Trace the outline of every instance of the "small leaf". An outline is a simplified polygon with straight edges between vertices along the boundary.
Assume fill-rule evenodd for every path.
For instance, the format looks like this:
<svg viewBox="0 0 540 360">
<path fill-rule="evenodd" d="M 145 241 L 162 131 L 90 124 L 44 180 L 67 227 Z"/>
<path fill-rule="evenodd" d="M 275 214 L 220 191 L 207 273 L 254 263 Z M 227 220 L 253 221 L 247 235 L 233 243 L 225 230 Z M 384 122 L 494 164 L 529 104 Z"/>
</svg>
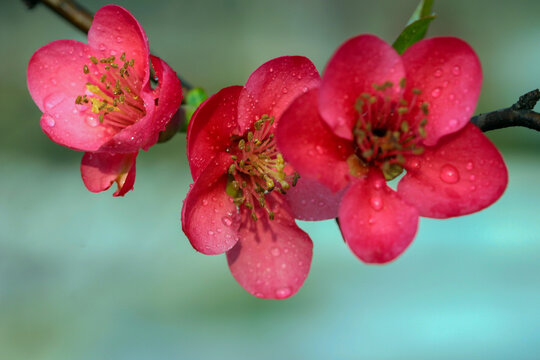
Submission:
<svg viewBox="0 0 540 360">
<path fill-rule="evenodd" d="M 416 21 L 429 16 L 432 15 L 432 9 L 434 0 L 421 0 L 417 7 L 413 13 L 408 21 L 407 25 L 409 25 Z"/>
<path fill-rule="evenodd" d="M 180 130 L 182 132 L 186 132 L 187 128 L 192 116 L 201 103 L 203 103 L 208 97 L 207 93 L 201 88 L 194 88 L 188 92 L 185 99 L 186 103 L 182 106 L 185 112 L 185 121 L 183 125 Z"/>
<path fill-rule="evenodd" d="M 424 38 L 427 32 L 429 25 L 436 17 L 432 12 L 433 0 L 421 0 L 419 4 L 409 20 L 407 25 L 393 44 L 394 49 L 400 54 L 401 54 L 409 47 L 420 40 Z"/>
</svg>

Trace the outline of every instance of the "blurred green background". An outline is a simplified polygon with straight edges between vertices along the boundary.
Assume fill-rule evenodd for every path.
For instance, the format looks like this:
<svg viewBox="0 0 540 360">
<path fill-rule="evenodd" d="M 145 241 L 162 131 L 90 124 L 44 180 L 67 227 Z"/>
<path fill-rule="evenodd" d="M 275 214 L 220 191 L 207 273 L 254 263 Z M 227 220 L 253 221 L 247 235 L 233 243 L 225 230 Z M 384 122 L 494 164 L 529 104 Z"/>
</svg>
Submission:
<svg viewBox="0 0 540 360">
<path fill-rule="evenodd" d="M 139 156 L 136 188 L 123 199 L 112 199 L 112 192 L 92 194 L 85 190 L 78 171 L 81 154 L 55 145 L 40 131 L 40 113 L 26 90 L 26 65 L 34 50 L 60 37 L 85 41 L 85 37 L 42 5 L 29 12 L 20 1 L 5 1 L 0 12 L 1 47 L 0 92 L 0 359 L 353 359 L 536 359 L 540 357 L 540 191 L 540 134 L 522 129 L 509 129 L 488 133 L 504 155 L 510 172 L 510 183 L 503 198 L 487 210 L 465 217 L 441 221 L 422 219 L 417 237 L 408 251 L 396 261 L 383 267 L 362 265 L 347 249 L 333 221 L 300 224 L 312 237 L 315 244 L 312 271 L 298 295 L 285 301 L 259 300 L 245 293 L 229 274 L 224 256 L 203 256 L 192 249 L 180 228 L 180 209 L 191 179 L 185 156 L 185 140 L 182 135 Z M 369 32 L 393 42 L 416 5 L 416 0 L 384 1 L 277 0 L 269 1 L 136 1 L 117 1 L 131 11 L 146 29 L 152 49 L 190 82 L 204 87 L 211 93 L 231 84 L 242 84 L 254 69 L 271 57 L 298 54 L 310 57 L 321 71 L 334 49 L 352 35 Z M 511 105 L 522 94 L 540 86 L 540 1 L 456 0 L 435 2 L 436 19 L 428 35 L 449 35 L 462 37 L 475 48 L 484 66 L 484 85 L 477 112 L 484 112 Z M 95 12 L 106 1 L 87 1 L 84 6 Z"/>
</svg>

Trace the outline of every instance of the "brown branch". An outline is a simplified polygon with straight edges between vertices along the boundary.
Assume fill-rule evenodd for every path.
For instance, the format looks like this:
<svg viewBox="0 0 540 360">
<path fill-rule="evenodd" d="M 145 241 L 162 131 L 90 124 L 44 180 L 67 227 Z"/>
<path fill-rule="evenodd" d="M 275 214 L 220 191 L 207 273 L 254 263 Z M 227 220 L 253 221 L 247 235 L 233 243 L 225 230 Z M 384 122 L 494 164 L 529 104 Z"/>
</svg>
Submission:
<svg viewBox="0 0 540 360">
<path fill-rule="evenodd" d="M 29 9 L 31 9 L 40 3 L 42 3 L 66 20 L 74 26 L 85 33 L 88 33 L 93 19 L 92 13 L 82 7 L 74 1 L 70 0 L 23 0 Z M 184 89 L 190 90 L 193 88 L 191 84 L 178 76 Z M 158 80 L 155 76 L 153 69 L 151 69 L 151 80 L 155 82 Z"/>
<path fill-rule="evenodd" d="M 527 93 L 520 97 L 518 101 L 510 107 L 474 116 L 470 121 L 477 126 L 484 132 L 497 129 L 516 126 L 520 126 L 535 130 L 540 132 L 540 113 L 535 112 L 532 110 L 540 99 L 540 90 L 536 89 Z"/>
</svg>

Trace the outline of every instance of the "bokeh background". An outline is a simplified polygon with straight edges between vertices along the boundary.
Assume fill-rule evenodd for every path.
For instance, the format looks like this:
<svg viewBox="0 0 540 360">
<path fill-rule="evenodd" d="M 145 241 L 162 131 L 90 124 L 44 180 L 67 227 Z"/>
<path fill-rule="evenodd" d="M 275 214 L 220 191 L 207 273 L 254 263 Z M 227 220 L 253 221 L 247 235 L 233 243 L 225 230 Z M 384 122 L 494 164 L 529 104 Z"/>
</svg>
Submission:
<svg viewBox="0 0 540 360">
<path fill-rule="evenodd" d="M 42 133 L 39 124 L 40 113 L 26 90 L 26 65 L 34 50 L 55 39 L 68 38 L 85 41 L 85 37 L 42 5 L 29 12 L 20 1 L 4 1 L 0 13 L 1 58 L 0 89 L 0 359 L 379 359 L 538 359 L 540 353 L 540 134 L 523 129 L 507 129 L 488 133 L 507 161 L 511 181 L 501 201 L 479 213 L 446 221 L 422 219 L 416 239 L 405 255 L 387 266 L 367 266 L 350 254 L 333 221 L 300 224 L 315 241 L 311 273 L 298 295 L 282 302 L 252 298 L 234 281 L 227 268 L 224 256 L 205 256 L 194 252 L 180 229 L 180 207 L 191 180 L 185 156 L 185 138 L 181 135 L 138 156 L 136 189 L 122 199 L 113 199 L 112 191 L 95 195 L 85 190 L 78 171 L 81 154 L 55 145 Z M 272 57 L 297 54 L 309 56 L 321 71 L 335 47 L 353 35 L 369 32 L 393 42 L 417 4 L 417 0 L 345 1 L 316 0 L 156 1 L 117 1 L 131 11 L 146 29 L 152 49 L 192 83 L 204 87 L 211 93 L 231 84 L 242 84 L 256 67 Z M 455 0 L 435 2 L 437 15 L 428 35 L 451 35 L 465 38 L 477 51 L 484 68 L 484 85 L 477 113 L 509 106 L 522 94 L 540 86 L 540 1 Z M 107 1 L 85 1 L 85 6 L 94 12 Z"/>
</svg>

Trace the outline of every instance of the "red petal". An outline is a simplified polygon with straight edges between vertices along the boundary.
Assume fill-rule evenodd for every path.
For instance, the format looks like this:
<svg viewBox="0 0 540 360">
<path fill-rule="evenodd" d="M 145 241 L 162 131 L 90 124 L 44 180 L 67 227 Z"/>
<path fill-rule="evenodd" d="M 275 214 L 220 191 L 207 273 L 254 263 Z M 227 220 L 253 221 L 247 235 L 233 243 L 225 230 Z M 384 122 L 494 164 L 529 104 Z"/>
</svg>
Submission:
<svg viewBox="0 0 540 360">
<path fill-rule="evenodd" d="M 74 103 L 77 96 L 85 94 L 87 79 L 83 71 L 83 67 L 91 54 L 91 48 L 80 42 L 69 40 L 60 40 L 49 43 L 37 50 L 30 60 L 27 72 L 27 78 L 29 91 L 36 104 L 44 114 L 41 119 L 41 125 L 44 132 L 56 143 L 76 150 L 89 151 L 95 151 L 111 137 L 104 126 L 90 126 L 87 122 L 90 116 L 97 116 L 83 111 Z"/>
<path fill-rule="evenodd" d="M 239 231 L 239 241 L 233 249 L 227 252 L 227 258 L 231 272 L 243 288 L 253 295 L 263 298 L 283 299 L 294 295 L 302 285 L 308 275 L 312 256 L 312 242 L 308 235 L 297 226 L 285 204 L 274 196 L 267 196 L 267 205 L 276 212 L 275 220 L 269 220 L 265 212 L 261 212 L 258 220 L 254 221 L 247 215 Z"/>
<path fill-rule="evenodd" d="M 350 172 L 346 161 L 348 156 L 353 153 L 352 143 L 334 135 L 319 115 L 316 104 L 318 94 L 317 90 L 312 90 L 296 99 L 283 115 L 276 131 L 276 139 L 278 147 L 284 157 L 294 168 L 300 174 L 301 178 L 311 178 L 324 184 L 335 192 L 347 186 Z"/>
<path fill-rule="evenodd" d="M 393 260 L 403 252 L 413 240 L 417 230 L 418 222 L 418 213 L 416 209 L 403 201 L 395 191 L 388 187 L 381 173 L 377 171 L 366 178 L 359 180 L 351 186 L 344 196 L 339 211 L 339 219 L 341 230 L 345 240 L 355 255 L 365 262 L 370 263 L 385 263 Z"/>
<path fill-rule="evenodd" d="M 239 100 L 239 110 L 238 122 L 242 133 L 251 128 L 252 124 L 264 114 L 275 117 L 275 127 L 281 115 L 296 97 L 319 85 L 320 77 L 315 67 L 311 61 L 305 57 L 297 56 L 284 56 L 267 61 L 252 73 L 247 81 Z"/>
<path fill-rule="evenodd" d="M 129 191 L 133 189 L 136 173 L 136 167 L 135 165 L 137 153 L 128 154 L 96 153 L 86 152 L 83 157 L 81 163 L 81 173 L 83 181 L 88 190 L 92 192 L 100 192 L 109 189 L 114 182 L 118 184 L 118 189 L 112 196 L 123 196 Z"/>
<path fill-rule="evenodd" d="M 90 46 L 100 52 L 99 57 L 104 58 L 112 55 L 118 58 L 125 52 L 127 60 L 134 58 L 134 72 L 132 72 L 140 81 L 140 88 L 144 88 L 148 84 L 149 78 L 149 51 L 148 40 L 142 27 L 129 11 L 117 5 L 105 5 L 96 12 L 90 29 L 88 33 L 88 42 Z"/>
<path fill-rule="evenodd" d="M 183 205 L 182 212 L 182 228 L 194 248 L 198 251 L 209 255 L 222 253 L 233 247 L 238 240 L 237 230 L 238 226 L 237 209 L 230 196 L 226 193 L 227 175 L 227 170 L 232 161 L 228 154 L 221 154 L 216 157 L 199 176 L 189 191 Z"/>
<path fill-rule="evenodd" d="M 237 118 L 238 98 L 242 89 L 242 86 L 232 86 L 223 89 L 212 96 L 199 106 L 192 117 L 187 132 L 187 155 L 193 179 L 196 180 L 212 159 L 231 145 L 231 135 L 237 131 Z"/>
<path fill-rule="evenodd" d="M 407 89 L 417 88 L 422 91 L 417 101 L 429 103 L 428 121 L 426 127 L 427 137 L 425 141 L 425 145 L 432 146 L 443 136 L 459 130 L 467 124 L 474 111 L 481 88 L 482 74 L 480 62 L 473 49 L 465 42 L 457 38 L 447 37 L 440 37 L 423 40 L 411 46 L 403 55 L 403 61 L 407 74 Z"/>
<path fill-rule="evenodd" d="M 340 202 L 346 190 L 344 189 L 336 193 L 334 193 L 328 188 L 317 181 L 306 177 L 301 177 L 296 186 L 290 188 L 287 192 L 285 196 L 293 214 L 296 219 L 308 221 L 316 221 L 337 218 Z"/>
<path fill-rule="evenodd" d="M 469 123 L 465 128 L 458 132 L 442 138 L 435 147 L 427 148 L 423 155 L 408 159 L 406 164 L 407 174 L 398 185 L 398 192 L 404 200 L 412 204 L 418 209 L 421 216 L 436 218 L 445 218 L 473 213 L 487 207 L 498 199 L 506 189 L 508 178 L 507 169 L 499 152 L 486 136 L 475 126 Z"/>
<path fill-rule="evenodd" d="M 330 60 L 323 75 L 319 99 L 319 109 L 322 116 L 336 135 L 351 140 L 353 139 L 352 129 L 357 119 L 356 102 L 362 93 L 374 93 L 373 84 L 381 84 L 390 80 L 394 85 L 387 95 L 398 99 L 400 94 L 399 82 L 405 75 L 400 57 L 391 46 L 376 36 L 370 35 L 361 35 L 348 40 L 340 46 Z"/>
<path fill-rule="evenodd" d="M 178 110 L 181 104 L 182 98 L 182 85 L 176 73 L 166 62 L 159 58 L 152 55 L 149 55 L 158 81 L 158 85 L 154 90 L 154 94 L 158 102 L 154 115 L 153 124 L 155 135 L 155 141 L 151 141 L 147 146 L 153 145 L 157 140 L 159 133 L 164 130 L 169 122 Z"/>
</svg>

